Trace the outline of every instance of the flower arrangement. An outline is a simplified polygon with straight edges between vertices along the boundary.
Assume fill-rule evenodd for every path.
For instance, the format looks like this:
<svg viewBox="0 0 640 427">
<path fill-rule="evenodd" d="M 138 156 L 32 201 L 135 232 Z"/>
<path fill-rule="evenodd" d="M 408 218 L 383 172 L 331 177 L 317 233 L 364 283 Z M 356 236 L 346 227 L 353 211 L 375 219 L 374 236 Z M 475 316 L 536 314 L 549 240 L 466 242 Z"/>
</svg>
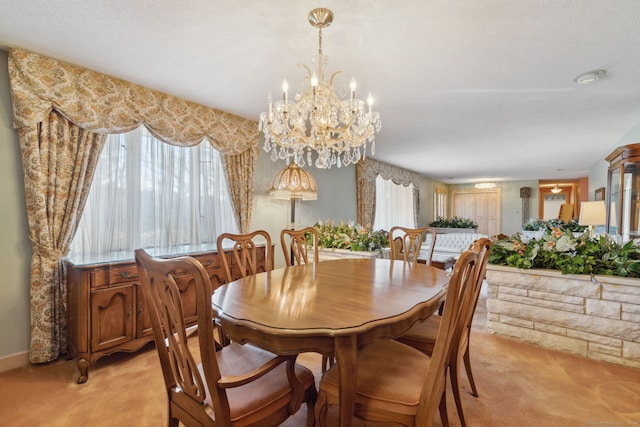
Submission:
<svg viewBox="0 0 640 427">
<path fill-rule="evenodd" d="M 327 219 L 324 223 L 319 220 L 314 226 L 318 233 L 320 247 L 328 248 L 345 249 L 353 251 L 368 251 L 379 250 L 389 246 L 389 236 L 387 231 L 383 230 L 372 230 L 370 225 L 364 226 L 356 225 L 352 222 L 346 223 L 343 221 L 336 225 L 331 219 Z"/>
<path fill-rule="evenodd" d="M 531 219 L 523 226 L 523 230 L 528 231 L 544 231 L 548 232 L 555 228 L 558 228 L 562 230 L 569 230 L 573 232 L 582 232 L 586 230 L 586 227 L 579 224 L 577 220 L 573 219 L 566 224 L 563 220 L 557 219 L 544 220 L 536 219 Z"/>
<path fill-rule="evenodd" d="M 633 241 L 629 241 L 621 246 L 605 235 L 594 238 L 590 238 L 588 233 L 584 233 L 576 237 L 571 229 L 555 227 L 543 234 L 542 238 L 523 241 L 520 233 L 504 239 L 495 241 L 490 254 L 488 263 L 526 269 L 535 268 L 560 270 L 564 274 L 590 274 L 613 275 L 625 277 L 640 277 L 640 246 Z"/>
<path fill-rule="evenodd" d="M 451 228 L 478 228 L 478 224 L 477 224 L 471 219 L 454 216 L 454 217 L 447 219 L 443 217 L 439 217 L 434 221 L 429 224 L 430 227 Z"/>
</svg>

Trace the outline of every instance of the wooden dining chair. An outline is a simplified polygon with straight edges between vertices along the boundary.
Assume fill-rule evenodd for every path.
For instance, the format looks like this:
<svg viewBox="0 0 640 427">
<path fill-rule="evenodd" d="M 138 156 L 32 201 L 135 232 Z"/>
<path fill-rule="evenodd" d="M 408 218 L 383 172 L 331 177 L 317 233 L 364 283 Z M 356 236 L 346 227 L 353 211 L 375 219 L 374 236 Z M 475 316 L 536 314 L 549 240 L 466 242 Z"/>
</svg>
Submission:
<svg viewBox="0 0 640 427">
<path fill-rule="evenodd" d="M 487 262 L 492 245 L 492 241 L 488 238 L 481 238 L 474 242 L 470 250 L 478 255 L 479 259 L 476 274 L 475 283 L 468 288 L 472 304 L 464 315 L 463 322 L 463 328 L 457 339 L 449 361 L 449 374 L 451 379 L 452 389 L 462 427 L 466 424 L 461 398 L 460 372 L 462 364 L 464 365 L 471 388 L 473 396 L 478 397 L 477 390 L 471 369 L 469 340 L 472 322 L 483 282 L 485 278 Z M 441 315 L 434 315 L 421 322 L 416 323 L 403 335 L 396 339 L 413 347 L 428 355 L 433 353 L 438 337 L 438 330 L 443 319 Z M 448 302 L 445 298 L 445 307 Z"/>
<path fill-rule="evenodd" d="M 457 261 L 450 279 L 446 296 L 447 303 L 445 307 L 437 340 L 432 356 L 428 356 L 414 348 L 392 339 L 379 339 L 359 351 L 356 367 L 356 391 L 354 417 L 365 423 L 379 423 L 384 425 L 421 426 L 431 426 L 438 409 L 444 426 L 448 425 L 445 391 L 447 361 L 455 337 L 462 329 L 463 312 L 471 302 L 467 288 L 475 282 L 475 273 L 478 257 L 474 252 L 465 251 Z M 315 411 L 317 426 L 332 426 L 337 425 L 333 418 L 335 411 L 330 409 L 336 406 L 339 398 L 339 376 L 340 360 L 320 380 L 319 393 Z"/>
<path fill-rule="evenodd" d="M 318 231 L 313 227 L 308 227 L 298 230 L 282 229 L 280 238 L 286 266 L 290 266 L 304 264 L 309 264 L 309 250 L 312 249 L 313 253 L 312 261 L 316 263 L 319 262 L 318 240 Z M 335 358 L 333 354 L 322 354 L 321 369 L 325 373 L 327 369 L 335 363 Z M 310 246 L 307 239 L 311 236 L 312 243 Z"/>
<path fill-rule="evenodd" d="M 309 264 L 309 250 L 313 250 L 313 257 L 310 259 L 314 262 L 319 262 L 318 239 L 318 231 L 313 227 L 308 227 L 298 230 L 283 229 L 280 236 L 281 244 L 286 266 L 305 264 Z M 310 236 L 312 243 L 307 243 Z"/>
<path fill-rule="evenodd" d="M 249 233 L 243 234 L 224 233 L 219 235 L 217 239 L 217 248 L 221 253 L 227 241 L 231 241 L 232 245 L 230 251 L 231 261 L 226 255 L 221 257 L 226 276 L 226 283 L 232 281 L 234 277 L 246 277 L 264 271 L 269 271 L 273 269 L 274 265 L 274 260 L 273 247 L 271 242 L 271 238 L 268 232 L 263 230 L 258 230 Z M 265 252 L 265 256 L 264 269 L 259 267 L 259 246 L 261 246 L 260 240 L 264 240 Z M 232 275 L 232 264 L 234 269 L 237 269 L 237 275 Z"/>
<path fill-rule="evenodd" d="M 310 370 L 295 362 L 296 356 L 278 356 L 248 344 L 242 345 L 233 342 L 216 352 L 214 340 L 214 314 L 211 303 L 212 292 L 210 279 L 206 271 L 198 261 L 190 257 L 167 259 L 154 258 L 142 249 L 136 249 L 135 254 L 141 285 L 149 312 L 156 346 L 164 378 L 168 399 L 168 426 L 177 427 L 179 422 L 187 426 L 216 426 L 279 425 L 297 411 L 303 401 L 307 406 L 307 426 L 313 426 L 313 408 L 317 394 L 313 375 Z M 174 275 L 176 271 L 190 275 L 195 284 L 197 312 L 199 364 L 188 342 L 179 290 Z"/>
<path fill-rule="evenodd" d="M 390 229 L 389 234 L 390 239 L 393 239 L 390 248 L 390 255 L 391 259 L 401 259 L 405 261 L 417 262 L 419 256 L 421 251 L 424 239 L 423 235 L 427 234 L 431 236 L 430 240 L 431 244 L 428 250 L 423 254 L 427 265 L 431 264 L 434 249 L 437 235 L 434 229 L 429 227 L 415 228 L 408 228 L 399 226 L 395 226 Z M 396 241 L 397 237 L 401 238 L 400 242 Z M 396 235 L 401 233 L 398 237 Z"/>
<path fill-rule="evenodd" d="M 243 234 L 227 233 L 220 234 L 217 239 L 217 248 L 221 254 L 224 249 L 224 255 L 220 257 L 225 273 L 225 279 L 224 283 L 229 283 L 239 277 L 243 278 L 261 272 L 274 270 L 274 260 L 273 247 L 270 235 L 267 231 L 261 230 L 257 230 L 252 232 Z M 223 330 L 221 325 L 217 324 L 216 326 L 218 333 L 220 345 L 226 345 L 230 342 Z M 259 247 L 264 244 L 264 267 L 261 268 Z M 230 240 L 231 246 L 230 250 L 225 249 L 225 245 L 229 243 Z"/>
</svg>

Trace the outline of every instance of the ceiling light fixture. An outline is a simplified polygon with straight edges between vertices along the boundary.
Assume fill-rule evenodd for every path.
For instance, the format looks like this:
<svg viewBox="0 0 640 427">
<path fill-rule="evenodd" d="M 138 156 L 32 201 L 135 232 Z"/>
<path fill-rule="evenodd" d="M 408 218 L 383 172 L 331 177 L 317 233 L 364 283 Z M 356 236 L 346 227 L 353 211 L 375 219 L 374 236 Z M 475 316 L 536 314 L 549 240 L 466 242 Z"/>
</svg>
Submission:
<svg viewBox="0 0 640 427">
<path fill-rule="evenodd" d="M 593 83 L 601 78 L 606 74 L 606 70 L 601 69 L 599 70 L 595 70 L 584 73 L 580 75 L 573 79 L 573 83 L 584 85 Z"/>
<path fill-rule="evenodd" d="M 475 184 L 475 188 L 482 189 L 489 189 L 497 187 L 495 182 L 481 182 Z"/>
<path fill-rule="evenodd" d="M 306 74 L 301 83 L 301 90 L 290 100 L 288 94 L 289 87 L 286 78 L 283 82 L 283 99 L 275 102 L 268 96 L 268 111 L 260 113 L 259 128 L 265 135 L 264 151 L 271 152 L 270 158 L 274 161 L 284 159 L 289 161 L 291 157 L 297 165 L 304 166 L 306 156 L 306 163 L 323 169 L 330 168 L 334 165 L 338 167 L 354 164 L 366 156 L 366 144 L 370 143 L 371 155 L 375 154 L 375 133 L 382 129 L 379 113 L 372 110 L 373 99 L 370 93 L 366 103 L 356 98 L 356 80 L 352 78 L 349 85 L 350 95 L 344 99 L 339 99 L 334 90 L 334 80 L 342 71 L 334 72 L 326 82 L 325 77 L 325 67 L 329 62 L 322 52 L 322 29 L 329 26 L 333 21 L 333 12 L 325 8 L 318 8 L 311 11 L 308 16 L 309 23 L 319 31 L 318 55 L 312 58 L 313 70 L 303 64 Z M 318 155 L 312 164 L 312 152 Z M 347 95 L 346 87 L 343 83 L 343 93 Z"/>
<path fill-rule="evenodd" d="M 553 194 L 557 194 L 561 192 L 562 192 L 562 188 L 558 187 L 557 183 L 555 186 L 555 187 L 550 190 Z"/>
</svg>

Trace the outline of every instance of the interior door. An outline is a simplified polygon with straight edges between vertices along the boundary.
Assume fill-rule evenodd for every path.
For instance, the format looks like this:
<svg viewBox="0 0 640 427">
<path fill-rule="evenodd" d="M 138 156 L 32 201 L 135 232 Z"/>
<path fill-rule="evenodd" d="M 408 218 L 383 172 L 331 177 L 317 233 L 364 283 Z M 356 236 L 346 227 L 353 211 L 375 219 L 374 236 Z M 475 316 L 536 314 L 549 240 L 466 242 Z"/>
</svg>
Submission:
<svg viewBox="0 0 640 427">
<path fill-rule="evenodd" d="M 497 188 L 493 189 L 478 189 L 458 190 L 452 191 L 452 216 L 456 216 L 460 217 L 473 219 L 478 225 L 478 233 L 490 235 L 496 235 L 501 233 L 501 189 Z"/>
</svg>

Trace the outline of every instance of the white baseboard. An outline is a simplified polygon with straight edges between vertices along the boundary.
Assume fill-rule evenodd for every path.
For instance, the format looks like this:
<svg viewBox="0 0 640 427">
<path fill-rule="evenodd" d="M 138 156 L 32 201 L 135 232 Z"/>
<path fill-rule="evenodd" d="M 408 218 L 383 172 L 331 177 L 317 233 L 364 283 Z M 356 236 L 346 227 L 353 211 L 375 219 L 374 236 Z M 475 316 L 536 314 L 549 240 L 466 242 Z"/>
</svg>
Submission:
<svg viewBox="0 0 640 427">
<path fill-rule="evenodd" d="M 24 351 L 16 354 L 0 357 L 0 373 L 24 366 L 29 365 L 28 351 Z"/>
</svg>

